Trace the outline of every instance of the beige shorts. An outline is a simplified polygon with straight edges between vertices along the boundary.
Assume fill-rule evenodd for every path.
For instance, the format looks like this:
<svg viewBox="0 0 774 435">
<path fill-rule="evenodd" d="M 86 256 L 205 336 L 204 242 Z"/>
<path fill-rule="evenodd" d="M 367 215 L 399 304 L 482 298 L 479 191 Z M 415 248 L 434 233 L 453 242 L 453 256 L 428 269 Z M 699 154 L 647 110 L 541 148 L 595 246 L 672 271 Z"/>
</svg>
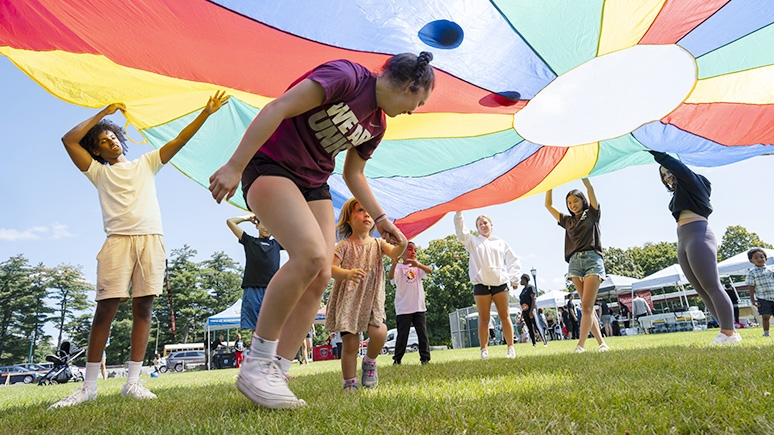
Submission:
<svg viewBox="0 0 774 435">
<path fill-rule="evenodd" d="M 96 301 L 118 298 L 127 300 L 131 297 L 159 296 L 162 292 L 166 265 L 166 254 L 162 235 L 113 235 L 108 237 L 97 256 L 98 265 L 97 272 L 97 290 Z"/>
</svg>

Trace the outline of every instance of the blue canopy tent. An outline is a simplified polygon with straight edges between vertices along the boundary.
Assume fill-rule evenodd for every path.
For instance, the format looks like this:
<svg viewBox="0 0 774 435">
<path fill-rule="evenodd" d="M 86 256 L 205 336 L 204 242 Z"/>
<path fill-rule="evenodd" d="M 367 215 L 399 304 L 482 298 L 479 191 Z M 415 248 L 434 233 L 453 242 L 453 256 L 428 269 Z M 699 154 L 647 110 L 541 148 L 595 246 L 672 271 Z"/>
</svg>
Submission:
<svg viewBox="0 0 774 435">
<path fill-rule="evenodd" d="M 241 320 L 241 312 L 242 300 L 241 298 L 225 310 L 219 313 L 207 318 L 205 327 L 207 331 L 207 343 L 211 343 L 211 331 L 226 329 L 227 330 L 241 327 L 240 326 Z M 227 336 L 227 341 L 231 341 L 230 340 Z M 208 363 L 208 369 L 210 368 Z"/>
</svg>

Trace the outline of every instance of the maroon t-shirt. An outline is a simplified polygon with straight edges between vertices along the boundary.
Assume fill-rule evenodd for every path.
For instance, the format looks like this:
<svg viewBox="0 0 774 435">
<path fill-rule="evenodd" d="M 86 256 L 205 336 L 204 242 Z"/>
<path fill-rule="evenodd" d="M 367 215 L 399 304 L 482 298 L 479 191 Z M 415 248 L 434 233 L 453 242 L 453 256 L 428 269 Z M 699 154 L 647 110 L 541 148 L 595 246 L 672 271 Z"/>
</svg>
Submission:
<svg viewBox="0 0 774 435">
<path fill-rule="evenodd" d="M 325 100 L 321 105 L 305 113 L 283 121 L 271 137 L 258 151 L 277 163 L 292 174 L 301 187 L 316 188 L 326 183 L 335 166 L 335 158 L 338 153 L 355 146 L 360 158 L 368 160 L 383 137 L 386 126 L 384 113 L 376 103 L 376 76 L 361 65 L 345 60 L 337 60 L 320 65 L 295 81 L 292 86 L 305 79 L 310 79 L 320 84 L 325 91 Z"/>
</svg>

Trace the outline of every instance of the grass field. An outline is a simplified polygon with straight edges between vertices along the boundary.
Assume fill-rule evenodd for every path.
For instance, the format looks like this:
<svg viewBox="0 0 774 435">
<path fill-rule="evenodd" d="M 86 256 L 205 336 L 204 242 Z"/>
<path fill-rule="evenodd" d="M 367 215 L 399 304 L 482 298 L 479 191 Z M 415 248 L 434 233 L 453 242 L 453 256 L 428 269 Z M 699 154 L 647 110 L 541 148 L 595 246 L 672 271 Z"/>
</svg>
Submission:
<svg viewBox="0 0 774 435">
<path fill-rule="evenodd" d="M 132 434 L 495 434 L 591 433 L 596 434 L 774 434 L 774 340 L 761 337 L 761 328 L 741 330 L 744 341 L 739 345 L 720 347 L 707 345 L 718 330 L 609 338 L 611 352 L 597 353 L 594 340 L 588 340 L 585 354 L 573 354 L 574 341 L 549 342 L 549 347 L 518 344 L 516 360 L 505 359 L 505 346 L 491 347 L 489 361 L 480 361 L 478 348 L 432 352 L 432 363 L 421 367 L 417 353 L 405 355 L 402 366 L 392 366 L 390 355 L 379 357 L 380 384 L 376 389 L 344 394 L 338 361 L 315 362 L 305 366 L 293 365 L 291 387 L 308 405 L 295 411 L 275 411 L 257 408 L 235 389 L 236 369 L 165 374 L 158 378 L 143 377 L 146 386 L 160 397 L 154 401 L 137 401 L 123 398 L 119 393 L 125 379 L 98 380 L 98 400 L 71 408 L 48 411 L 46 407 L 78 388 L 81 383 L 40 387 L 29 385 L 0 387 L 0 432 L 7 434 L 62 434 L 85 433 Z"/>
</svg>

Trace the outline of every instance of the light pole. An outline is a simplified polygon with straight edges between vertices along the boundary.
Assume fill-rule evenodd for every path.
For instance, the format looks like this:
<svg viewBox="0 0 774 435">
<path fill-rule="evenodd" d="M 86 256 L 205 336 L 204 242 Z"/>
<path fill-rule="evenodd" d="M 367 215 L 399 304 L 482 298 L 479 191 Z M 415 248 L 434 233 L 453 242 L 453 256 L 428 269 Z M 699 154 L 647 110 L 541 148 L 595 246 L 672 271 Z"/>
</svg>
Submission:
<svg viewBox="0 0 774 435">
<path fill-rule="evenodd" d="M 158 341 L 160 325 L 159 321 L 156 315 L 154 314 L 151 316 L 156 320 L 157 326 L 157 331 L 155 343 L 155 347 L 154 358 L 158 351 Z"/>
<path fill-rule="evenodd" d="M 530 271 L 531 274 L 533 278 L 535 289 L 536 295 L 538 291 L 537 279 L 536 281 L 537 269 L 534 267 L 532 267 Z"/>
</svg>

